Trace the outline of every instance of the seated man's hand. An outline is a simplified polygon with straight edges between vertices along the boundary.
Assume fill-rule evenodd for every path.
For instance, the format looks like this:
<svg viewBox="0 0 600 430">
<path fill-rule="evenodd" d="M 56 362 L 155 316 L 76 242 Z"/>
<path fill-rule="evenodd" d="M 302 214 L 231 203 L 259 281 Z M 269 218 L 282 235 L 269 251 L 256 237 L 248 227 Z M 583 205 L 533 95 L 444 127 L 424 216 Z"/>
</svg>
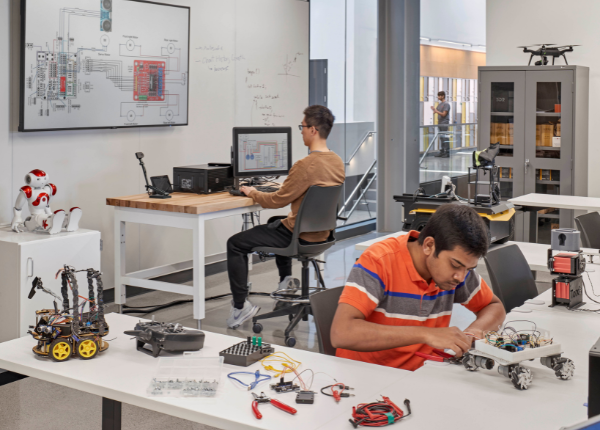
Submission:
<svg viewBox="0 0 600 430">
<path fill-rule="evenodd" d="M 436 349 L 444 350 L 445 349 L 450 349 L 454 351 L 457 357 L 461 356 L 470 349 L 472 337 L 468 336 L 456 327 L 451 327 L 447 328 L 433 328 L 428 331 L 426 338 L 426 344 Z"/>
<path fill-rule="evenodd" d="M 476 340 L 483 339 L 484 337 L 484 331 L 473 327 L 470 327 L 466 329 L 465 328 L 464 332 L 470 338 Z"/>
<path fill-rule="evenodd" d="M 247 197 L 252 191 L 255 191 L 255 189 L 254 187 L 242 186 L 241 188 L 240 186 L 240 191 L 244 193 Z"/>
</svg>

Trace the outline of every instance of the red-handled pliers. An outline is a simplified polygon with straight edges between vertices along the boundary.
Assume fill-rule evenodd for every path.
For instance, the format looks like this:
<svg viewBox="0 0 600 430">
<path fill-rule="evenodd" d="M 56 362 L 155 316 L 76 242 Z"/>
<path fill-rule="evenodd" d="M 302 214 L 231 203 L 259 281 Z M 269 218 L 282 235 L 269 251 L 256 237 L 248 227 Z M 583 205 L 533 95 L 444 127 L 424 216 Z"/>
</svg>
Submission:
<svg viewBox="0 0 600 430">
<path fill-rule="evenodd" d="M 252 404 L 252 408 L 253 412 L 257 419 L 261 419 L 263 415 L 259 412 L 258 407 L 259 403 L 270 403 L 274 406 L 292 415 L 297 413 L 297 410 L 277 400 L 267 397 L 262 391 L 260 397 L 254 393 L 252 393 L 254 400 Z"/>
<path fill-rule="evenodd" d="M 456 357 L 441 350 L 433 349 L 431 354 L 437 354 L 435 355 L 426 354 L 421 352 L 415 352 L 415 355 L 427 359 L 425 360 L 430 360 L 440 362 L 445 362 L 453 364 L 462 364 L 462 360 Z"/>
</svg>

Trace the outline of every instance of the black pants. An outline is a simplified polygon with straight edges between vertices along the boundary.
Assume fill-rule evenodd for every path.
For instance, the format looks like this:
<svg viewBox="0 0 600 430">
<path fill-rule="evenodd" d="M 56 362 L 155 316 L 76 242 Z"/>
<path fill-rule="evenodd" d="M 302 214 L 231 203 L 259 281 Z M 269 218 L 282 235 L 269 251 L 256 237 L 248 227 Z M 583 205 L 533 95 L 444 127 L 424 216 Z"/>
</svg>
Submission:
<svg viewBox="0 0 600 430">
<path fill-rule="evenodd" d="M 441 152 L 445 153 L 449 153 L 449 136 L 444 134 L 445 135 L 440 135 L 440 142 Z M 447 126 L 449 125 L 438 125 L 439 132 L 447 132 L 449 127 Z"/>
<path fill-rule="evenodd" d="M 236 307 L 241 308 L 246 300 L 248 293 L 248 255 L 253 248 L 261 246 L 280 248 L 285 248 L 291 243 L 292 233 L 281 223 L 281 219 L 286 219 L 286 216 L 270 218 L 267 224 L 257 226 L 234 235 L 227 241 L 227 265 L 230 287 Z M 290 257 L 276 256 L 276 263 L 279 271 L 280 279 L 292 275 L 292 262 Z"/>
</svg>

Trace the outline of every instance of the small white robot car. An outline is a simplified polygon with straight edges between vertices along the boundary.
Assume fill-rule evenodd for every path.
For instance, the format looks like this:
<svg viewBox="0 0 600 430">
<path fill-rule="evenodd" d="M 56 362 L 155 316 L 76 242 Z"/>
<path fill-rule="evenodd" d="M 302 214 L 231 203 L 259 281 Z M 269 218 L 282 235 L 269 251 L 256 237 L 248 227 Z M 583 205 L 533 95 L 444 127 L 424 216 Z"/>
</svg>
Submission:
<svg viewBox="0 0 600 430">
<path fill-rule="evenodd" d="M 53 184 L 49 183 L 48 175 L 42 170 L 36 169 L 28 173 L 25 177 L 26 185 L 21 188 L 13 210 L 14 214 L 11 225 L 11 229 L 17 233 L 24 231 L 23 226 L 29 231 L 33 232 L 36 231 L 46 232 L 50 234 L 55 234 L 59 232 L 64 228 L 69 232 L 78 230 L 82 212 L 81 208 L 75 207 L 71 208 L 68 215 L 64 210 L 57 210 L 53 212 L 50 207 L 50 201 L 57 191 L 57 187 Z M 23 223 L 22 210 L 26 203 L 28 203 L 30 214 Z"/>
</svg>

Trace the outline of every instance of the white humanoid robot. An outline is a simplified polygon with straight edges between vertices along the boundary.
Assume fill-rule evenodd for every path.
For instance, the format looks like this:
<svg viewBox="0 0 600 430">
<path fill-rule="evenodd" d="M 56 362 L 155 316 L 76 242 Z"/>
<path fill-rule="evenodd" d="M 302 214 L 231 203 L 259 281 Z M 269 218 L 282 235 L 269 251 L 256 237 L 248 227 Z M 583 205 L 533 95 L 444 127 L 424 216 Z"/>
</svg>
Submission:
<svg viewBox="0 0 600 430">
<path fill-rule="evenodd" d="M 22 224 L 29 231 L 43 231 L 51 234 L 55 234 L 61 231 L 63 227 L 70 232 L 78 230 L 82 212 L 81 208 L 75 207 L 71 208 L 69 214 L 66 214 L 64 210 L 59 210 L 52 212 L 50 205 L 50 198 L 56 194 L 58 188 L 53 184 L 49 183 L 48 175 L 42 170 L 36 169 L 25 175 L 25 181 L 27 185 L 21 188 L 13 210 L 14 216 L 11 225 L 12 230 L 18 233 L 24 231 Z M 26 203 L 28 203 L 30 214 L 23 223 L 22 214 L 22 210 Z"/>
</svg>

